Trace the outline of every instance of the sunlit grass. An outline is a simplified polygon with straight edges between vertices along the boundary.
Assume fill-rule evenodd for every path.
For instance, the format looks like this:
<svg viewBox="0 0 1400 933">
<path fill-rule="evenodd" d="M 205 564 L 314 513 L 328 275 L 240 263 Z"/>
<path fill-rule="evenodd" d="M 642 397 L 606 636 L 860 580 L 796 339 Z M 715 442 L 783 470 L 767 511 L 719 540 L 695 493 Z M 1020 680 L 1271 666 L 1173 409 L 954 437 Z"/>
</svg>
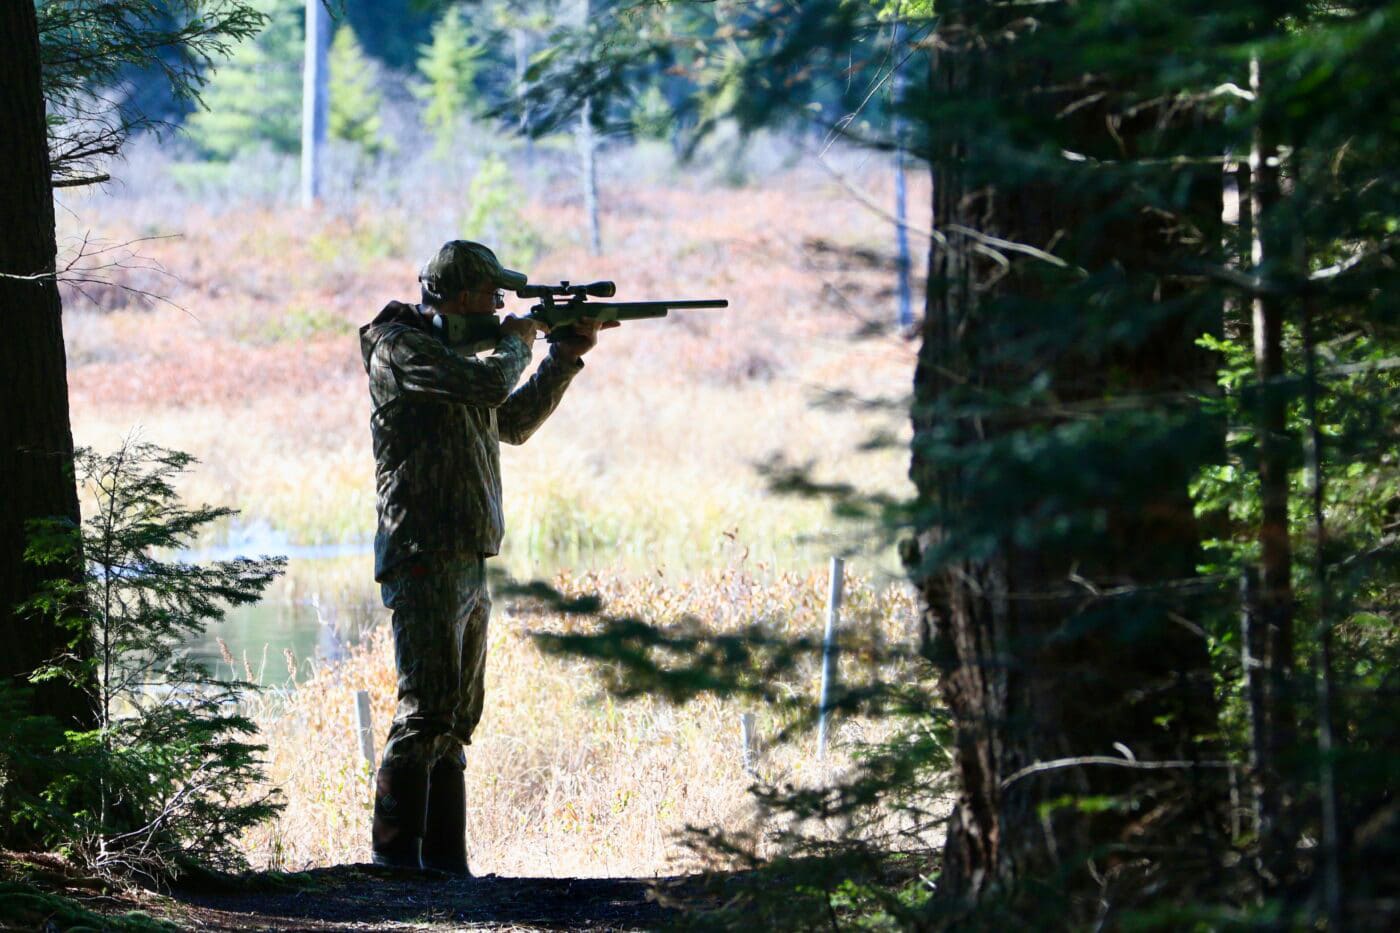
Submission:
<svg viewBox="0 0 1400 933">
<path fill-rule="evenodd" d="M 785 824 L 760 810 L 746 792 L 752 783 L 808 785 L 830 779 L 850 766 L 849 742 L 877 740 L 892 728 L 889 722 L 854 719 L 839 722 L 835 744 L 825 763 L 817 763 L 813 734 L 804 731 L 782 745 L 773 740 L 792 717 L 772 707 L 704 696 L 679 707 L 649 696 L 624 702 L 607 697 L 587 662 L 542 655 L 529 633 L 591 629 L 592 619 L 506 607 L 494 616 L 489 651 L 486 713 L 468 753 L 469 834 L 473 871 L 509 874 L 644 875 L 696 868 L 699 857 L 684 845 L 686 826 L 715 826 L 765 837 L 760 854 L 777 853 L 770 833 Z M 277 821 L 250 834 L 245 843 L 255 863 L 292 869 L 367 859 L 371 793 L 369 765 L 362 759 L 355 731 L 355 692 L 370 691 L 377 750 L 381 749 L 394 706 L 393 648 L 384 627 L 343 660 L 319 669 L 295 690 L 268 698 L 259 716 L 269 748 L 270 779 L 285 792 L 288 808 Z M 711 632 L 730 632 L 759 621 L 773 635 L 814 637 L 821 630 L 825 580 L 821 574 L 796 575 L 730 569 L 681 583 L 601 573 L 556 580 L 565 595 L 601 594 L 606 612 L 664 622 L 687 616 L 705 620 Z M 912 637 L 913 602 L 907 589 L 849 580 L 843 623 L 862 640 L 907 645 Z M 814 701 L 820 672 L 812 656 L 774 690 Z M 752 776 L 742 768 L 740 717 L 755 712 L 759 741 Z M 802 827 L 816 836 L 840 836 L 847 827 L 836 823 Z M 853 652 L 843 658 L 843 676 L 854 679 L 865 660 Z"/>
<path fill-rule="evenodd" d="M 756 558 L 793 565 L 800 560 L 821 560 L 861 529 L 833 519 L 828 502 L 772 495 L 758 465 L 780 452 L 795 462 L 813 462 L 816 477 L 850 478 L 867 490 L 900 493 L 907 458 L 899 449 L 860 453 L 854 449 L 890 417 L 836 417 L 812 407 L 805 387 L 782 384 L 731 388 L 674 384 L 628 398 L 624 387 L 590 382 L 586 371 L 571 388 L 559 412 L 524 446 L 502 449 L 508 532 L 506 552 L 517 574 L 532 564 L 550 566 L 601 556 L 635 565 L 656 562 L 691 568 L 712 566 L 740 546 Z M 345 414 L 365 415 L 357 386 L 346 385 L 310 398 L 284 396 L 251 400 L 239 409 L 173 408 L 140 417 L 142 435 L 192 451 L 203 462 L 185 480 L 183 492 L 191 500 L 237 503 L 244 524 L 264 523 L 280 531 L 291 544 L 369 543 L 374 533 L 373 465 L 367 420 Z M 121 411 L 76 419 L 79 442 L 105 447 L 123 435 L 137 414 Z M 327 413 L 331 398 L 345 405 L 341 412 Z"/>
</svg>

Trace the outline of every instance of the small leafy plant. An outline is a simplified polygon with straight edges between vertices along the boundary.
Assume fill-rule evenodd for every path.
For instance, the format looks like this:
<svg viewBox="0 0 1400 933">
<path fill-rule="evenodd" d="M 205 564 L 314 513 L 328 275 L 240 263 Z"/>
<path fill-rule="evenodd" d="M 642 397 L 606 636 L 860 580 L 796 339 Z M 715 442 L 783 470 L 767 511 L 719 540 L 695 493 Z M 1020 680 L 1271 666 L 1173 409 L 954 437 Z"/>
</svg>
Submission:
<svg viewBox="0 0 1400 933">
<path fill-rule="evenodd" d="M 243 866 L 235 843 L 242 830 L 273 815 L 281 805 L 272 795 L 248 792 L 262 779 L 262 745 L 255 743 L 256 727 L 239 709 L 250 683 L 219 680 L 201 665 L 182 656 L 181 646 L 230 606 L 254 603 L 285 566 L 284 558 L 246 558 L 197 564 L 171 557 L 190 547 L 202 526 L 235 513 L 228 508 L 182 506 L 171 481 L 194 461 L 189 455 L 128 439 L 111 455 L 79 450 L 74 457 L 78 478 L 95 503 L 91 516 L 78 527 L 63 519 L 34 523 L 26 557 L 38 564 L 67 564 L 80 571 L 53 583 L 25 606 L 35 618 L 70 631 L 70 652 L 37 671 L 34 679 L 67 678 L 79 684 L 90 697 L 96 729 L 67 732 L 60 753 L 66 763 L 44 794 L 49 805 L 40 828 L 49 838 L 95 868 L 165 878 L 195 864 L 226 870 Z"/>
</svg>

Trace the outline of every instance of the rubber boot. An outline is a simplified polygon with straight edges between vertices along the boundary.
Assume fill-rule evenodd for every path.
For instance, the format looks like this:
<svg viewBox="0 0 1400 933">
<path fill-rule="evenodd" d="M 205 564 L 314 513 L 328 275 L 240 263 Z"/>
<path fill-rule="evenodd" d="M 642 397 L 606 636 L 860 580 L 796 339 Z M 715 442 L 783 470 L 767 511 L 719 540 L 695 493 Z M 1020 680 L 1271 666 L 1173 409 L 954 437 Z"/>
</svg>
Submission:
<svg viewBox="0 0 1400 933">
<path fill-rule="evenodd" d="M 381 767 L 376 774 L 376 788 L 372 830 L 372 861 L 378 866 L 421 869 L 421 850 L 427 806 L 429 774 L 426 766 L 399 765 L 394 767 Z"/>
<path fill-rule="evenodd" d="M 469 877 L 465 835 L 465 803 L 464 756 L 459 752 L 439 759 L 430 772 L 427 813 L 422 849 L 422 867 L 461 877 Z"/>
</svg>

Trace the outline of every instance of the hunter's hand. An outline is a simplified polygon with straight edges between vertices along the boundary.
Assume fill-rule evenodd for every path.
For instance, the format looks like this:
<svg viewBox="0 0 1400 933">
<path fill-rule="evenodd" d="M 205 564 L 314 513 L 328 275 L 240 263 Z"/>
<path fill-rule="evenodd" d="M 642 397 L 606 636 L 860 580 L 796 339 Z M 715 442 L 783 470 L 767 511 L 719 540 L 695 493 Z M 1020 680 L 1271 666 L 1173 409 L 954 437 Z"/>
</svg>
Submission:
<svg viewBox="0 0 1400 933">
<path fill-rule="evenodd" d="M 532 344 L 539 326 L 537 322 L 531 318 L 519 317 L 512 315 L 507 315 L 501 323 L 499 333 L 502 338 L 512 334 L 518 337 L 528 346 Z"/>
<path fill-rule="evenodd" d="M 609 329 L 620 326 L 620 322 L 614 321 L 603 323 L 590 319 L 584 319 L 566 328 L 562 328 L 554 342 L 555 351 L 566 359 L 576 361 L 596 345 L 598 330 Z"/>
</svg>

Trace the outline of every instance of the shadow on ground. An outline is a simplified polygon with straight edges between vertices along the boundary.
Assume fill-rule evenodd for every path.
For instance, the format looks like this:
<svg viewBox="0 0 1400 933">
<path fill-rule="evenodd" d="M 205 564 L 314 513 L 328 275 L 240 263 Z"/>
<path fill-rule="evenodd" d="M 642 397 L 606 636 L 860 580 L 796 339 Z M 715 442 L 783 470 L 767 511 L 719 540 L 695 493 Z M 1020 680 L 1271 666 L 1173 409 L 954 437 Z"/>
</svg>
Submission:
<svg viewBox="0 0 1400 933">
<path fill-rule="evenodd" d="M 462 928 L 631 930 L 653 929 L 675 919 L 675 910 L 662 904 L 701 894 L 697 878 L 505 878 L 492 875 L 467 879 L 452 879 L 366 865 L 345 865 L 280 876 L 250 888 L 175 891 L 174 900 L 181 905 L 185 921 L 203 930 L 301 930 L 458 929 Z"/>
</svg>

